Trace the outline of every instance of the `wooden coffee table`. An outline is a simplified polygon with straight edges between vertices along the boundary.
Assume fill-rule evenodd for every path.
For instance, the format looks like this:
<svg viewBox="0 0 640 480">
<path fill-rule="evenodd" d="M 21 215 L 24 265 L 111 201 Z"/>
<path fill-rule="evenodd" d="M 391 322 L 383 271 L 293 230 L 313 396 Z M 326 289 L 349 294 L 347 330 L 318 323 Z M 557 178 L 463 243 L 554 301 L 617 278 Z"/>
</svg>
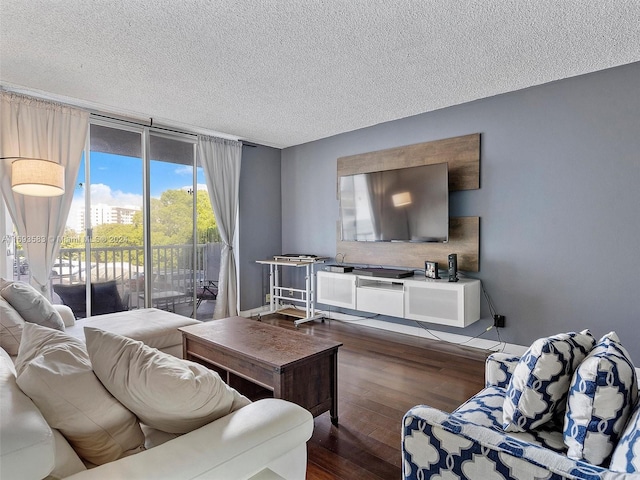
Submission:
<svg viewBox="0 0 640 480">
<path fill-rule="evenodd" d="M 309 410 L 314 417 L 330 410 L 332 424 L 338 425 L 337 384 L 337 353 L 341 343 L 319 339 L 309 335 L 241 317 L 232 317 L 179 328 L 183 335 L 183 355 L 185 359 L 200 363 L 218 372 L 227 384 L 251 398 L 257 396 L 262 388 L 272 392 L 273 397 L 291 401 Z"/>
</svg>

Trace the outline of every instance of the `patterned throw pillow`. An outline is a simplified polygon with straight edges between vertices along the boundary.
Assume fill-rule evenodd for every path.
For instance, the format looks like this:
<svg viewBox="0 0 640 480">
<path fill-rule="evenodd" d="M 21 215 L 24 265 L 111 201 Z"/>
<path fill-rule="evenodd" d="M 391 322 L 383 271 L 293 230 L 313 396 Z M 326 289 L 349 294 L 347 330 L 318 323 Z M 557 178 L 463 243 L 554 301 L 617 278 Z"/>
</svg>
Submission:
<svg viewBox="0 0 640 480">
<path fill-rule="evenodd" d="M 504 430 L 510 432 L 521 432 L 533 430 L 563 413 L 570 384 L 574 371 L 593 347 L 595 340 L 587 329 L 579 333 L 573 332 L 560 334 L 536 340 L 522 357 L 515 369 L 508 387 L 503 407 L 504 412 L 503 423 Z"/>
<path fill-rule="evenodd" d="M 640 473 L 640 402 L 638 402 L 636 407 L 618 444 L 614 451 L 609 468 L 613 471 L 619 472 L 636 473 Z"/>
<path fill-rule="evenodd" d="M 604 465 L 617 443 L 628 420 L 638 395 L 637 374 L 625 348 L 621 345 L 615 332 L 611 332 L 599 340 L 594 348 L 575 371 L 569 393 L 563 431 L 564 443 L 568 448 L 567 457 L 577 460 L 584 460 L 594 465 Z"/>
</svg>

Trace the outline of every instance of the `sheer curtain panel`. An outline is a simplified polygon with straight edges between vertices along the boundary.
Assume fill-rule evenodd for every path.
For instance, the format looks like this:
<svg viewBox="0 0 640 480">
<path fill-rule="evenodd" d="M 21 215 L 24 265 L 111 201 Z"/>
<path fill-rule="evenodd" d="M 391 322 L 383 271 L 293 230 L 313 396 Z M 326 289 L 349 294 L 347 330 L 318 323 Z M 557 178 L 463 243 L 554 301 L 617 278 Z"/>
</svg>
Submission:
<svg viewBox="0 0 640 480">
<path fill-rule="evenodd" d="M 237 222 L 238 208 L 239 186 L 242 146 L 240 142 L 212 137 L 198 136 L 198 151 L 199 159 L 205 173 L 209 196 L 216 219 L 223 246 L 221 256 L 221 264 L 217 300 L 214 312 L 214 318 L 223 318 L 237 315 L 237 276 L 235 256 L 233 250 Z"/>
<path fill-rule="evenodd" d="M 11 160 L 0 160 L 0 184 L 3 196 L 19 236 L 29 264 L 32 285 L 50 299 L 49 279 L 54 260 L 59 250 L 74 192 L 76 179 L 84 147 L 88 125 L 88 113 L 74 108 L 0 90 L 1 97 L 0 114 L 0 157 L 23 157 L 45 159 L 65 166 L 65 194 L 57 197 L 42 197 L 26 196 L 13 192 L 11 188 Z"/>
</svg>

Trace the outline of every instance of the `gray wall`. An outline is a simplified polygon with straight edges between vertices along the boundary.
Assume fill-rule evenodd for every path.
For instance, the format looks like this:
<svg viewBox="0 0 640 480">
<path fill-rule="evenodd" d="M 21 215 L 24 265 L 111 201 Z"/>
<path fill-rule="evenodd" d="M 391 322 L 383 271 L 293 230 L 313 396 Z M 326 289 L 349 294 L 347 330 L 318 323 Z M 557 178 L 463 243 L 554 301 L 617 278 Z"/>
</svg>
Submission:
<svg viewBox="0 0 640 480">
<path fill-rule="evenodd" d="M 243 149 L 240 184 L 239 213 L 239 228 L 238 233 L 239 249 L 240 310 L 246 310 L 255 308 L 264 304 L 264 295 L 268 290 L 268 269 L 255 263 L 256 260 L 268 258 L 281 252 L 282 244 L 281 199 L 281 150 L 262 146 L 252 147 L 245 145 Z"/>
<path fill-rule="evenodd" d="M 282 150 L 282 250 L 336 256 L 336 225 L 339 205 L 336 196 L 336 161 L 337 157 L 477 132 L 481 133 L 481 190 L 451 193 L 451 216 L 481 216 L 481 270 L 476 276 L 482 280 L 499 313 L 506 315 L 506 328 L 501 330 L 502 340 L 526 346 L 541 336 L 589 327 L 597 337 L 614 329 L 640 366 L 640 290 L 637 276 L 640 269 L 640 62 L 608 70 L 540 86 L 383 124 Z M 429 325 L 435 329 L 475 336 L 492 323 L 484 299 L 481 321 L 465 329 L 447 329 Z M 494 329 L 483 338 L 497 338 Z"/>
</svg>

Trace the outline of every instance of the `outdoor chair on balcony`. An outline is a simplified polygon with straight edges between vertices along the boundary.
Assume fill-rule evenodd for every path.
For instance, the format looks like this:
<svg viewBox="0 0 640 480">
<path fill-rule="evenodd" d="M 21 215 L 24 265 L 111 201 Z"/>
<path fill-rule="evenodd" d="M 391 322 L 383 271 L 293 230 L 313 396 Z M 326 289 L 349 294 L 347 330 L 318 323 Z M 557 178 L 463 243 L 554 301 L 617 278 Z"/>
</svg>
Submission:
<svg viewBox="0 0 640 480">
<path fill-rule="evenodd" d="M 196 295 L 197 301 L 192 316 L 194 317 L 202 302 L 206 300 L 216 300 L 218 292 L 218 283 L 220 272 L 222 243 L 210 243 L 206 245 L 204 254 L 205 268 L 204 267 L 205 278 L 196 289 Z"/>
<path fill-rule="evenodd" d="M 117 288 L 117 282 L 115 280 L 104 282 L 91 284 L 91 316 L 123 311 L 128 310 L 128 294 L 122 299 Z M 68 285 L 60 284 L 53 284 L 53 291 L 58 295 L 63 303 L 71 308 L 76 318 L 84 318 L 87 316 L 86 305 L 86 284 L 80 284 Z"/>
<path fill-rule="evenodd" d="M 195 308 L 196 312 L 200 305 L 203 300 L 216 300 L 218 291 L 217 286 L 217 282 L 209 281 L 201 287 L 196 288 L 196 292 L 197 302 Z"/>
</svg>

